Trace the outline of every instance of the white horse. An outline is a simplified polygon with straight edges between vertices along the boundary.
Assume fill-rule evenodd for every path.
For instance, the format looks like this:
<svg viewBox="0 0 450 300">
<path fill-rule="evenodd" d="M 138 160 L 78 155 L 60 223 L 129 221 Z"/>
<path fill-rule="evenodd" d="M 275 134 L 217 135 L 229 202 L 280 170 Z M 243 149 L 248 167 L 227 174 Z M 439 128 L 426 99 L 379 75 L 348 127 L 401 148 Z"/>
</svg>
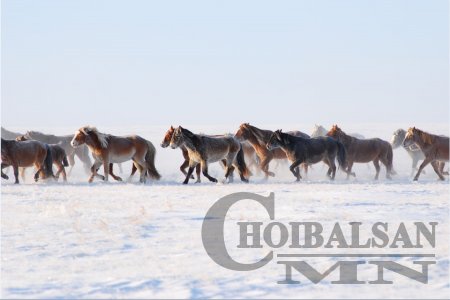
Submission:
<svg viewBox="0 0 450 300">
<path fill-rule="evenodd" d="M 328 132 L 327 128 L 326 130 L 322 125 L 319 125 L 315 124 L 314 127 L 312 134 L 310 135 L 312 139 L 313 138 L 316 137 L 325 136 Z M 365 138 L 362 134 L 356 133 L 351 133 L 347 135 L 360 139 L 365 139 Z"/>
</svg>

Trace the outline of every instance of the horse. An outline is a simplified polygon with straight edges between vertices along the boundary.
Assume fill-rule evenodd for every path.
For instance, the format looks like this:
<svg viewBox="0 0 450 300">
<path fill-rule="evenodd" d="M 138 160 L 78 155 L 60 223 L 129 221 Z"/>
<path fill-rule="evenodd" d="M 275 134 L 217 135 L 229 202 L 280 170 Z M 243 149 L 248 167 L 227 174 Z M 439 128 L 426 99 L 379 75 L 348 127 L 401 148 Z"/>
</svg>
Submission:
<svg viewBox="0 0 450 300">
<path fill-rule="evenodd" d="M 35 181 L 38 181 L 40 175 L 42 179 L 51 177 L 52 178 L 54 177 L 52 169 L 52 156 L 48 145 L 41 142 L 32 140 L 21 142 L 13 140 L 6 140 L 1 137 L 1 157 L 2 161 L 1 166 L 1 177 L 7 180 L 10 178 L 2 172 L 5 167 L 12 166 L 14 171 L 15 180 L 15 184 L 19 183 L 18 175 L 19 173 L 19 167 L 29 167 L 33 165 L 36 167 L 37 171 L 34 176 Z"/>
<path fill-rule="evenodd" d="M 425 157 L 424 161 L 421 164 L 414 178 L 414 181 L 417 181 L 421 172 L 426 165 L 430 163 L 441 181 L 445 179 L 439 168 L 439 162 L 449 162 L 449 137 L 435 135 L 428 133 L 414 127 L 410 127 L 407 132 L 403 144 L 404 147 L 409 147 L 415 143 L 420 149 L 423 153 Z"/>
<path fill-rule="evenodd" d="M 301 177 L 298 167 L 301 163 L 314 164 L 321 161 L 330 167 L 327 172 L 327 176 L 332 180 L 334 180 L 336 171 L 336 166 L 335 162 L 336 156 L 340 166 L 344 167 L 346 160 L 346 152 L 343 144 L 329 137 L 303 138 L 284 133 L 280 129 L 274 132 L 270 137 L 266 146 L 269 151 L 277 148 L 281 148 L 285 152 L 287 157 L 291 162 L 290 170 L 296 178 L 296 181 L 300 181 Z"/>
<path fill-rule="evenodd" d="M 347 180 L 350 175 L 356 176 L 351 170 L 354 163 L 366 163 L 372 161 L 376 170 L 375 180 L 378 180 L 380 169 L 379 160 L 386 166 L 386 178 L 391 180 L 391 174 L 394 174 L 392 167 L 393 157 L 393 153 L 391 145 L 387 142 L 378 138 L 366 139 L 359 139 L 348 135 L 336 125 L 333 125 L 331 129 L 327 134 L 327 136 L 334 138 L 341 142 L 345 146 L 347 154 Z"/>
<path fill-rule="evenodd" d="M 58 172 L 55 175 L 56 180 L 60 179 L 59 178 L 59 176 L 62 172 L 63 179 L 66 183 L 67 179 L 66 173 L 64 168 L 69 166 L 67 158 L 65 151 L 60 145 L 56 144 L 47 144 L 51 152 L 52 162 L 56 167 Z M 19 136 L 14 140 L 19 141 L 24 141 L 31 140 L 28 138 L 24 135 L 20 136 Z M 24 180 L 24 170 L 26 169 L 22 169 L 22 177 Z"/>
<path fill-rule="evenodd" d="M 405 149 L 412 160 L 412 165 L 411 176 L 415 174 L 413 173 L 418 170 L 417 165 L 419 161 L 424 159 L 425 156 L 418 146 L 414 143 L 407 147 L 401 147 Z M 402 145 L 404 140 L 406 136 L 407 131 L 403 129 L 397 129 L 393 134 L 391 141 L 391 145 L 394 150 Z M 444 172 L 445 163 L 440 161 L 439 166 L 440 172 L 445 175 L 448 175 L 448 172 Z"/>
<path fill-rule="evenodd" d="M 140 172 L 140 182 L 145 183 L 147 170 L 150 177 L 154 179 L 159 179 L 160 175 L 156 169 L 154 163 L 156 151 L 152 143 L 137 135 L 122 137 L 101 133 L 95 127 L 85 126 L 79 129 L 72 138 L 71 144 L 74 148 L 84 144 L 87 145 L 93 156 L 95 161 L 91 168 L 91 175 L 88 182 L 92 182 L 95 176 L 99 177 L 105 181 L 108 181 L 110 163 L 121 163 L 131 159 Z M 97 169 L 103 164 L 104 170 L 104 176 L 97 174 Z"/>
<path fill-rule="evenodd" d="M 187 173 L 186 169 L 189 165 L 189 154 L 187 149 L 185 145 L 180 145 L 179 149 L 183 152 L 182 153 L 184 160 L 182 164 L 179 169 L 186 177 Z M 163 141 L 161 143 L 161 147 L 163 148 L 167 148 L 170 144 L 170 142 L 175 131 L 175 129 L 172 125 L 165 134 L 164 137 Z M 200 174 L 201 172 L 201 165 L 197 163 L 196 169 L 197 181 L 195 182 L 201 182 Z M 190 178 L 194 179 L 194 176 L 193 178 L 192 174 Z"/>
<path fill-rule="evenodd" d="M 314 127 L 312 134 L 311 135 L 310 134 L 311 138 L 322 136 L 326 136 L 328 132 L 322 125 L 319 125 L 315 124 Z M 362 134 L 356 133 L 351 133 L 347 135 L 360 139 L 365 139 L 365 138 Z"/>
<path fill-rule="evenodd" d="M 58 136 L 51 134 L 46 134 L 36 131 L 27 131 L 24 136 L 30 139 L 40 141 L 47 144 L 59 144 L 64 150 L 67 156 L 70 166 L 68 174 L 71 173 L 75 163 L 75 155 L 82 161 L 85 171 L 89 172 L 92 163 L 90 158 L 88 149 L 85 145 L 75 148 L 71 144 L 71 142 L 73 135 L 68 135 Z"/>
<path fill-rule="evenodd" d="M 274 177 L 275 175 L 274 173 L 269 171 L 269 164 L 272 159 L 286 159 L 286 153 L 282 150 L 280 148 L 276 148 L 272 150 L 267 149 L 266 145 L 270 138 L 273 132 L 269 130 L 265 130 L 252 126 L 248 123 L 242 123 L 234 136 L 240 141 L 246 141 L 251 144 L 255 151 L 258 157 L 260 162 L 259 164 L 261 169 L 264 173 L 267 180 L 269 176 Z M 299 131 L 289 131 L 288 133 L 292 135 L 307 138 L 310 136 L 306 134 Z M 307 171 L 307 164 L 304 164 L 305 173 Z"/>
<path fill-rule="evenodd" d="M 195 134 L 188 130 L 180 126 L 175 129 L 170 142 L 170 147 L 174 149 L 184 145 L 188 151 L 189 159 L 189 169 L 183 184 L 188 184 L 190 178 L 195 167 L 199 164 L 201 165 L 202 173 L 206 177 L 212 182 L 217 182 L 217 179 L 209 175 L 208 170 L 208 164 L 219 161 L 225 160 L 226 171 L 225 174 L 225 179 L 228 179 L 232 174 L 235 168 L 238 170 L 242 182 L 248 182 L 248 178 L 250 174 L 245 162 L 244 155 L 240 142 L 231 135 L 221 136 L 214 136 L 216 137 Z"/>
</svg>

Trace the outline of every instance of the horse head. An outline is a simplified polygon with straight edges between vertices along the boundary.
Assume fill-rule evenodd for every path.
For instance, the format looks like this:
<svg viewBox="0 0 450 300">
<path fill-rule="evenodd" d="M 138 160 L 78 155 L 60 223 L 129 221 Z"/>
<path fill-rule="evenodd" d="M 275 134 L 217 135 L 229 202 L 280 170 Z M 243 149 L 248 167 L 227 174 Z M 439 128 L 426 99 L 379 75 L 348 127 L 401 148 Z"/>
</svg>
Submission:
<svg viewBox="0 0 450 300">
<path fill-rule="evenodd" d="M 174 149 L 180 146 L 184 141 L 183 132 L 183 128 L 180 126 L 176 128 L 173 133 L 169 144 L 172 149 Z"/>
<path fill-rule="evenodd" d="M 175 130 L 176 129 L 172 126 L 170 126 L 170 127 L 167 131 L 162 142 L 161 143 L 161 147 L 165 148 L 169 146 L 173 135 Z"/>
<path fill-rule="evenodd" d="M 283 141 L 282 132 L 282 130 L 280 129 L 272 133 L 270 137 L 268 142 L 266 143 L 266 147 L 268 150 L 272 150 L 276 148 L 280 147 L 280 142 Z"/>
</svg>

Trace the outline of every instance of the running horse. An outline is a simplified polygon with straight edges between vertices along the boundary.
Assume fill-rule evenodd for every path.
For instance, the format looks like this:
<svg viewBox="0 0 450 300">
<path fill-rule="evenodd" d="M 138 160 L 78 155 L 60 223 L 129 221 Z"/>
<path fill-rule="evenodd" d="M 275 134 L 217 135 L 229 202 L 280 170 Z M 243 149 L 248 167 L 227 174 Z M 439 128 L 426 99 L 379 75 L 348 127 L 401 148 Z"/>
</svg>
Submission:
<svg viewBox="0 0 450 300">
<path fill-rule="evenodd" d="M 251 144 L 255 151 L 259 159 L 260 163 L 260 169 L 264 172 L 266 180 L 269 176 L 274 177 L 275 175 L 273 172 L 269 171 L 269 164 L 272 159 L 287 159 L 286 153 L 280 148 L 275 148 L 271 150 L 267 149 L 266 145 L 269 141 L 270 138 L 273 133 L 272 131 L 260 129 L 251 125 L 248 123 L 242 123 L 234 136 L 240 141 L 246 141 Z M 306 134 L 299 131 L 290 131 L 286 133 L 296 136 L 300 137 L 309 138 L 309 135 Z M 303 164 L 306 173 L 307 171 L 307 164 Z"/>
<path fill-rule="evenodd" d="M 391 180 L 391 174 L 395 174 L 392 169 L 393 157 L 393 153 L 391 145 L 387 142 L 378 138 L 366 139 L 359 139 L 348 135 L 336 125 L 333 125 L 331 129 L 327 134 L 327 136 L 331 137 L 341 142 L 345 146 L 347 154 L 347 180 L 350 175 L 356 176 L 351 170 L 354 163 L 366 163 L 372 161 L 376 170 L 375 180 L 378 180 L 380 169 L 380 160 L 386 167 L 386 178 Z"/>
<path fill-rule="evenodd" d="M 68 174 L 70 175 L 74 166 L 75 162 L 75 156 L 79 158 L 83 165 L 86 172 L 89 172 L 92 163 L 90 158 L 88 149 L 85 145 L 75 148 L 71 144 L 71 142 L 73 135 L 65 135 L 59 136 L 51 134 L 46 134 L 36 131 L 27 131 L 24 135 L 25 138 L 39 141 L 48 144 L 59 144 L 64 150 L 67 156 L 70 167 Z"/>
<path fill-rule="evenodd" d="M 64 168 L 69 166 L 66 154 L 64 149 L 58 144 L 47 144 L 51 152 L 52 162 L 56 167 L 58 172 L 54 175 L 57 181 L 59 179 L 59 175 L 62 174 L 63 178 L 63 179 L 66 183 L 67 179 L 67 176 Z M 24 135 L 20 135 L 22 136 L 19 136 L 14 140 L 19 141 L 24 141 L 31 140 Z M 22 169 L 22 178 L 24 178 L 24 169 Z"/>
<path fill-rule="evenodd" d="M 15 184 L 19 184 L 18 174 L 19 176 L 19 167 L 29 167 L 34 165 L 36 167 L 37 171 L 34 176 L 35 181 L 38 181 L 40 175 L 42 179 L 49 178 L 53 178 L 54 177 L 52 169 L 52 158 L 49 146 L 41 142 L 32 140 L 21 142 L 13 140 L 6 140 L 1 137 L 1 157 L 2 161 L 1 166 L 1 177 L 7 180 L 9 177 L 2 172 L 5 167 L 12 166 L 14 171 L 15 180 Z"/>
<path fill-rule="evenodd" d="M 95 161 L 91 168 L 91 175 L 88 182 L 92 182 L 96 176 L 108 182 L 110 163 L 121 163 L 132 159 L 134 165 L 140 172 L 140 182 L 145 183 L 147 174 L 154 179 L 159 179 L 160 176 L 154 165 L 156 151 L 152 143 L 137 135 L 121 137 L 99 132 L 95 127 L 88 126 L 84 126 L 77 131 L 73 137 L 71 144 L 74 148 L 84 144 L 87 145 L 93 156 Z M 97 170 L 103 164 L 104 172 L 104 176 L 97 174 Z"/>
<path fill-rule="evenodd" d="M 418 170 L 414 178 L 414 181 L 417 181 L 423 169 L 427 164 L 431 163 L 434 170 L 438 176 L 441 181 L 445 179 L 439 167 L 439 163 L 444 163 L 449 161 L 449 137 L 435 135 L 428 133 L 414 127 L 408 129 L 403 144 L 404 147 L 409 147 L 416 144 L 424 154 L 425 158 Z"/>
<path fill-rule="evenodd" d="M 298 137 L 285 133 L 280 130 L 276 130 L 270 137 L 269 141 L 266 146 L 269 151 L 277 148 L 281 148 L 285 152 L 287 157 L 292 163 L 289 169 L 295 176 L 297 181 L 300 181 L 301 177 L 298 168 L 299 165 L 303 163 L 314 164 L 323 161 L 329 168 L 326 174 L 334 181 L 336 170 L 335 160 L 337 159 L 340 166 L 344 168 L 346 160 L 346 153 L 344 145 L 340 142 L 330 137 L 324 137 L 308 138 Z"/>
<path fill-rule="evenodd" d="M 240 142 L 231 135 L 219 136 L 208 136 L 195 134 L 188 130 L 179 126 L 173 133 L 170 143 L 170 147 L 174 149 L 184 145 L 188 151 L 189 159 L 189 169 L 183 184 L 188 184 L 190 178 L 196 166 L 200 164 L 203 175 L 208 178 L 211 182 L 217 182 L 217 179 L 209 175 L 208 170 L 208 164 L 214 162 L 223 161 L 226 168 L 225 179 L 230 179 L 235 168 L 238 170 L 242 182 L 248 182 L 248 178 L 250 174 L 245 162 L 244 155 Z"/>
</svg>

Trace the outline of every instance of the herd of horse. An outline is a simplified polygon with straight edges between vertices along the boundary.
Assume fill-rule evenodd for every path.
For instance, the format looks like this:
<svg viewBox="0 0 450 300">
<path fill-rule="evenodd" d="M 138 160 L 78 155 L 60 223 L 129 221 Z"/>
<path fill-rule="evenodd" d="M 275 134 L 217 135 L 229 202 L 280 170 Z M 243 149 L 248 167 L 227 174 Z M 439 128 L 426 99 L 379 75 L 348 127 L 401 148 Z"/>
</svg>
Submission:
<svg viewBox="0 0 450 300">
<path fill-rule="evenodd" d="M 180 169 L 185 177 L 183 183 L 187 185 L 190 179 L 194 179 L 193 172 L 196 171 L 196 182 L 201 182 L 201 174 L 213 183 L 219 181 L 208 173 L 208 165 L 219 161 L 225 172 L 225 179 L 232 183 L 234 171 L 238 171 L 241 181 L 248 182 L 254 172 L 262 172 L 267 179 L 276 175 L 268 168 L 272 160 L 290 161 L 289 169 L 298 182 L 302 178 L 300 168 L 307 174 L 309 166 L 322 162 L 328 167 L 326 174 L 330 179 L 334 180 L 338 166 L 348 177 L 357 175 L 352 171 L 353 163 L 367 163 L 372 162 L 375 167 L 375 180 L 379 179 L 380 163 L 385 166 L 387 180 L 396 174 L 393 167 L 393 148 L 403 147 L 412 158 L 412 172 L 416 172 L 414 180 L 418 179 L 425 166 L 430 163 L 441 181 L 449 173 L 444 171 L 445 163 L 449 161 L 449 138 L 428 133 L 414 127 L 407 130 L 399 129 L 394 132 L 390 142 L 377 138 L 366 139 L 362 135 L 355 133 L 348 134 L 335 124 L 328 130 L 317 124 L 311 135 L 298 131 L 267 130 L 258 128 L 247 123 L 242 123 L 235 134 L 214 135 L 196 134 L 185 128 L 171 126 L 164 136 L 161 147 L 180 148 L 184 159 Z M 132 160 L 132 168 L 128 181 L 138 170 L 140 174 L 139 182 L 145 183 L 147 179 L 159 180 L 161 176 L 155 166 L 156 149 L 151 142 L 137 135 L 117 136 L 100 132 L 95 127 L 84 126 L 73 134 L 60 136 L 33 131 L 29 131 L 24 134 L 17 133 L 1 128 L 1 178 L 9 179 L 2 169 L 12 166 L 15 179 L 15 183 L 19 183 L 19 169 L 24 180 L 25 168 L 35 166 L 34 180 L 53 178 L 57 180 L 61 174 L 65 182 L 75 163 L 75 156 L 81 161 L 85 169 L 90 175 L 88 181 L 92 182 L 96 177 L 107 182 L 109 175 L 118 182 L 123 179 L 114 174 L 113 164 L 119 164 Z M 103 166 L 103 175 L 97 173 Z M 67 174 L 65 168 L 71 166 Z M 423 160 L 418 169 L 419 160 Z M 56 173 L 52 172 L 55 165 Z"/>
</svg>

